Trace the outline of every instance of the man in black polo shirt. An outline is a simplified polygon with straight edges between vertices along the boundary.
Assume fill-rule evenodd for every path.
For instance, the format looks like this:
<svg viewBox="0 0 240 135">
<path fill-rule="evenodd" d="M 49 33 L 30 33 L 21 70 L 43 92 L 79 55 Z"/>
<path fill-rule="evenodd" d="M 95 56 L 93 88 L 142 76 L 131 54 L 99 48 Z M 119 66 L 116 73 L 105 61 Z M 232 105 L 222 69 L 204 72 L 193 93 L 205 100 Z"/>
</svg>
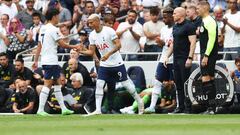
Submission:
<svg viewBox="0 0 240 135">
<path fill-rule="evenodd" d="M 63 67 L 63 73 L 64 73 L 66 78 L 68 81 L 67 85 L 70 86 L 71 86 L 71 83 L 70 76 L 74 73 L 78 72 L 82 74 L 84 80 L 84 84 L 82 85 L 87 86 L 91 86 L 89 87 L 93 86 L 93 84 L 92 80 L 90 76 L 90 74 L 85 66 L 77 61 L 76 59 L 72 58 L 68 60 L 68 65 L 67 67 Z"/>
<path fill-rule="evenodd" d="M 200 44 L 201 64 L 202 84 L 202 88 L 204 93 L 208 96 L 207 104 L 208 110 L 204 113 L 209 114 L 214 114 L 215 110 L 215 104 L 216 90 L 214 82 L 214 75 L 216 62 L 218 55 L 218 33 L 217 35 L 218 30 L 216 21 L 209 15 L 210 6 L 208 2 L 204 1 L 200 1 L 197 7 L 197 9 L 199 14 L 202 18 L 202 24 L 200 28 Z"/>
<path fill-rule="evenodd" d="M 27 86 L 26 82 L 22 80 L 23 81 L 20 81 L 18 85 L 19 89 L 19 92 L 16 93 L 12 95 L 13 108 L 12 108 L 15 113 L 23 113 L 30 114 L 35 113 L 36 109 L 34 109 L 34 105 L 36 101 L 36 92 L 32 89 L 28 87 Z"/>
<path fill-rule="evenodd" d="M 9 85 L 13 84 L 14 78 L 14 74 L 15 70 L 14 65 L 9 63 L 9 60 L 7 54 L 5 52 L 1 52 L 3 53 L 0 53 L 0 85 L 5 88 L 8 88 L 9 86 Z"/>
<path fill-rule="evenodd" d="M 31 85 L 31 82 L 33 78 L 33 73 L 29 68 L 25 67 L 24 66 L 24 60 L 20 58 L 19 57 L 16 61 L 15 59 L 15 71 L 16 71 L 14 76 L 17 78 L 18 78 L 22 79 L 26 81 L 27 85 Z"/>
<path fill-rule="evenodd" d="M 178 102 L 179 106 L 175 109 L 173 113 L 182 113 L 186 110 L 188 113 L 190 108 L 186 108 L 184 103 L 185 101 L 184 88 L 184 84 L 189 77 L 190 75 L 190 71 L 192 63 L 192 58 L 195 50 L 196 42 L 196 34 L 194 24 L 189 21 L 185 19 L 186 15 L 186 12 L 184 8 L 181 7 L 175 8 L 173 15 L 175 23 L 173 27 L 173 47 L 170 48 L 166 59 L 164 63 L 166 66 L 168 62 L 168 56 L 169 58 L 173 52 L 174 60 L 174 79 L 176 84 L 178 97 Z"/>
</svg>

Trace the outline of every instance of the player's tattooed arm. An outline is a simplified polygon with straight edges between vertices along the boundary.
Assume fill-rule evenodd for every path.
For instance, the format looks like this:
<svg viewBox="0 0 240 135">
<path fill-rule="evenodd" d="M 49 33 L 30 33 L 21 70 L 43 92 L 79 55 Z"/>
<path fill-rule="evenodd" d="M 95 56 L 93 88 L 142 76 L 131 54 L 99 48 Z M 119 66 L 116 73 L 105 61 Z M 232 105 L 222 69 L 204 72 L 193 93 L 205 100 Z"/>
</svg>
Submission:
<svg viewBox="0 0 240 135">
<path fill-rule="evenodd" d="M 121 47 L 120 40 L 117 38 L 113 40 L 113 43 L 115 46 L 112 50 L 105 54 L 101 59 L 101 61 L 105 61 L 113 54 L 118 51 L 119 51 L 119 50 Z"/>
</svg>

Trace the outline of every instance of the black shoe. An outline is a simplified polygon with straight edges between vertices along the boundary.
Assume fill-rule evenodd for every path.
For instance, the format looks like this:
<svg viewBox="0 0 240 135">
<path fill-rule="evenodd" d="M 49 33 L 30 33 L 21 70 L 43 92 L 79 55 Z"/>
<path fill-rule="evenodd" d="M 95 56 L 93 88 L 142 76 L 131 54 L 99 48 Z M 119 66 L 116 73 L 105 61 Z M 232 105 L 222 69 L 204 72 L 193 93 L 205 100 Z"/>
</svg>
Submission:
<svg viewBox="0 0 240 135">
<path fill-rule="evenodd" d="M 111 110 L 107 111 L 107 114 L 120 114 L 120 113 L 114 110 Z"/>
<path fill-rule="evenodd" d="M 168 114 L 177 114 L 184 113 L 184 110 L 179 108 L 177 108 L 172 112 Z"/>
</svg>

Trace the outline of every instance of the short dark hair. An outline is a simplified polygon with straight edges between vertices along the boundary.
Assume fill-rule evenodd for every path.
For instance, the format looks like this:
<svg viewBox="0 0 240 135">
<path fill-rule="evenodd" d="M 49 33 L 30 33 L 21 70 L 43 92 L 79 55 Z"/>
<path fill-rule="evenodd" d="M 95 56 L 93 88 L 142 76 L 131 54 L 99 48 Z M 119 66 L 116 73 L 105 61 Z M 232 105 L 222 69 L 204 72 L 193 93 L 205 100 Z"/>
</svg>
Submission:
<svg viewBox="0 0 240 135">
<path fill-rule="evenodd" d="M 238 58 L 235 58 L 235 64 L 238 63 L 240 63 L 240 57 L 236 57 Z"/>
<path fill-rule="evenodd" d="M 168 15 L 173 15 L 174 9 L 173 8 L 168 6 L 169 7 L 165 7 L 163 10 L 163 13 L 170 14 Z"/>
<path fill-rule="evenodd" d="M 131 9 L 132 10 L 130 10 L 126 13 L 130 14 L 128 13 L 134 13 L 137 17 L 138 13 L 136 11 Z"/>
<path fill-rule="evenodd" d="M 106 14 L 105 16 L 104 14 L 103 20 L 104 22 L 108 22 L 112 21 L 115 22 L 115 16 L 112 14 Z"/>
<path fill-rule="evenodd" d="M 88 3 L 89 4 L 95 5 L 94 4 L 93 2 L 88 0 L 88 1 L 85 2 L 85 7 Z"/>
<path fill-rule="evenodd" d="M 150 9 L 150 14 L 153 15 L 157 15 L 155 16 L 159 15 L 160 11 L 161 10 L 157 7 L 154 7 Z"/>
<path fill-rule="evenodd" d="M 22 62 L 20 63 L 24 64 L 24 60 L 22 58 L 18 58 L 14 61 L 17 62 Z"/>
<path fill-rule="evenodd" d="M 50 21 L 48 20 L 52 20 L 52 18 L 60 13 L 59 10 L 58 10 L 55 8 L 51 8 L 47 10 L 46 15 L 45 14 L 46 20 Z"/>
<path fill-rule="evenodd" d="M 34 12 L 32 15 L 32 17 L 39 17 L 41 20 L 41 14 L 38 12 Z"/>
<path fill-rule="evenodd" d="M 210 5 L 208 1 L 199 1 L 198 5 L 205 6 L 207 6 L 210 10 Z"/>
<path fill-rule="evenodd" d="M 0 55 L 0 57 L 4 56 L 8 58 L 8 56 L 5 52 L 1 52 Z"/>
<path fill-rule="evenodd" d="M 2 14 L 2 16 L 6 16 L 9 21 L 9 15 L 7 14 Z"/>
</svg>

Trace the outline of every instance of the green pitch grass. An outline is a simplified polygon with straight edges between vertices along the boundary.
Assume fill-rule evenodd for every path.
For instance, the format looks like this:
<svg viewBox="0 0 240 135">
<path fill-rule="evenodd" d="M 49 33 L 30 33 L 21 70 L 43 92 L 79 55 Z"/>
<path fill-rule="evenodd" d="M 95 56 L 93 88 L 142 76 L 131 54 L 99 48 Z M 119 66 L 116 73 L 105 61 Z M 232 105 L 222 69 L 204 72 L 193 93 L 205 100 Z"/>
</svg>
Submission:
<svg viewBox="0 0 240 135">
<path fill-rule="evenodd" d="M 25 115 L 21 116 L 0 116 L 0 135 L 79 135 L 77 134 L 84 135 L 240 135 L 240 115 L 140 115 L 101 115 L 97 116 L 85 117 L 78 115 L 65 116 L 57 115 L 50 117 L 42 117 L 34 115 Z"/>
</svg>

